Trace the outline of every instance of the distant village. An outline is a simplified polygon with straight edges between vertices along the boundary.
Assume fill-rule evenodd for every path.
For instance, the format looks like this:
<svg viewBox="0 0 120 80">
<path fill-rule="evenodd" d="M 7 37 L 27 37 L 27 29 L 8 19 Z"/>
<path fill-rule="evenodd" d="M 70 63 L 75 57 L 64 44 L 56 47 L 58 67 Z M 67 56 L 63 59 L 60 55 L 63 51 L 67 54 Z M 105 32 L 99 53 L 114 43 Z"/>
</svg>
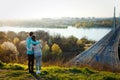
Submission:
<svg viewBox="0 0 120 80">
<path fill-rule="evenodd" d="M 112 27 L 112 25 L 113 19 L 111 18 L 97 18 L 93 17 L 83 18 L 74 18 L 68 17 L 64 17 L 62 18 L 45 18 L 33 20 L 8 20 L 0 21 L 0 27 L 5 26 L 10 26 L 15 27 L 19 26 L 18 27 L 22 26 L 23 27 L 43 27 L 47 28 L 45 27 L 50 28 L 67 28 L 69 26 L 77 27 L 78 28 L 82 27 L 83 28 L 98 27 Z M 116 24 L 118 24 L 118 18 L 116 18 Z"/>
</svg>

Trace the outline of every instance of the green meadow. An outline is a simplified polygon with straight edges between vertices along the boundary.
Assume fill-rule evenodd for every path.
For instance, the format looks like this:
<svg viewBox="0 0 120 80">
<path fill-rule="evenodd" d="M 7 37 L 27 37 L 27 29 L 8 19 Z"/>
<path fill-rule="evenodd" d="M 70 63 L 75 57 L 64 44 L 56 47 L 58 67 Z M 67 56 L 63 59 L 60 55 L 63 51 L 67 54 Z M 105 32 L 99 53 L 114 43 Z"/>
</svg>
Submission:
<svg viewBox="0 0 120 80">
<path fill-rule="evenodd" d="M 42 67 L 41 74 L 37 75 L 28 73 L 27 66 L 27 65 L 9 63 L 9 64 L 4 63 L 0 62 L 0 80 L 120 80 L 120 73 L 116 73 L 101 71 L 96 71 L 88 68 L 84 68 L 68 67 L 70 68 L 66 67 L 52 66 L 45 67 Z"/>
</svg>

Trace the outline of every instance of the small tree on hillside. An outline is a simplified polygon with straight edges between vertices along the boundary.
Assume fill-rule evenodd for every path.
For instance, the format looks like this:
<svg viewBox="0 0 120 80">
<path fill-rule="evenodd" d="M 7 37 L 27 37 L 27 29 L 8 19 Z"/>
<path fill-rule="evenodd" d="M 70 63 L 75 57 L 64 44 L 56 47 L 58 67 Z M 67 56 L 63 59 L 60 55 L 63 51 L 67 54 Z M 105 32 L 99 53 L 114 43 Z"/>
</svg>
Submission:
<svg viewBox="0 0 120 80">
<path fill-rule="evenodd" d="M 53 55 L 57 57 L 61 55 L 60 54 L 62 53 L 62 51 L 58 44 L 54 43 L 51 48 L 52 52 Z"/>
<path fill-rule="evenodd" d="M 13 41 L 14 37 L 16 37 L 16 33 L 12 31 L 8 31 L 6 35 L 8 36 L 6 37 L 10 40 L 8 41 Z"/>
<path fill-rule="evenodd" d="M 19 59 L 19 63 L 26 63 L 27 59 L 26 48 L 26 41 L 24 40 L 22 41 L 20 41 L 18 45 L 18 49 L 19 53 L 18 57 Z"/>
<path fill-rule="evenodd" d="M 13 39 L 13 42 L 16 46 L 18 44 L 19 40 L 20 39 L 16 37 Z"/>
<path fill-rule="evenodd" d="M 17 58 L 18 52 L 16 46 L 11 42 L 4 42 L 1 46 L 1 47 L 3 51 L 4 52 L 0 53 L 0 56 L 3 62 L 17 62 Z"/>
<path fill-rule="evenodd" d="M 0 32 L 0 44 L 4 43 L 3 42 L 7 40 L 7 37 L 5 33 L 4 32 Z"/>
<path fill-rule="evenodd" d="M 42 58 L 44 62 L 45 60 L 45 62 L 49 60 L 51 56 L 50 55 L 50 48 L 48 44 L 45 44 L 43 48 L 42 49 Z"/>
</svg>

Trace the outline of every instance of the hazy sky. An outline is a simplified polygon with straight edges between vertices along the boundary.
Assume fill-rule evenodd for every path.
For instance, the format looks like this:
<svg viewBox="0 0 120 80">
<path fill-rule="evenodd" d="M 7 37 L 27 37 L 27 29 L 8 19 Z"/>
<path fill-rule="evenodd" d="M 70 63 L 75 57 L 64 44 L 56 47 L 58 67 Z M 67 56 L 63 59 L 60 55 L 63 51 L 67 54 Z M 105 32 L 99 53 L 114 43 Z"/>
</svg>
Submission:
<svg viewBox="0 0 120 80">
<path fill-rule="evenodd" d="M 113 15 L 113 10 L 114 4 L 117 8 L 117 13 L 116 15 L 118 16 L 120 12 L 120 1 L 118 0 L 0 0 L 0 19 L 33 19 L 48 18 L 52 18 L 69 17 L 112 17 Z"/>
</svg>

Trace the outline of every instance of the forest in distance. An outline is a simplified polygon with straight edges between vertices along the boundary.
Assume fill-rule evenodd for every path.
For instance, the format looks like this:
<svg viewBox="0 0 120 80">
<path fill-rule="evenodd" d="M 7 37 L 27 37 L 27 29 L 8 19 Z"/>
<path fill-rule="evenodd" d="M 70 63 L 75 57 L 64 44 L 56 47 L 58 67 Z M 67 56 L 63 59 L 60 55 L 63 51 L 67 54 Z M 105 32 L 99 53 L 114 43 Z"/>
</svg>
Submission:
<svg viewBox="0 0 120 80">
<path fill-rule="evenodd" d="M 62 18 L 56 18 L 58 19 L 52 18 L 45 18 L 34 20 L 8 20 L 0 21 L 0 27 L 7 26 L 18 27 L 16 26 L 21 27 L 35 27 L 50 28 L 67 28 L 68 26 L 72 26 L 78 28 L 82 28 L 80 27 L 84 28 L 99 27 L 103 27 L 108 28 L 112 27 L 113 19 L 114 18 L 94 18 L 96 17 L 89 18 L 91 17 L 87 18 L 77 18 L 66 17 Z M 119 18 L 116 18 L 116 24 L 118 24 L 118 22 Z"/>
</svg>

